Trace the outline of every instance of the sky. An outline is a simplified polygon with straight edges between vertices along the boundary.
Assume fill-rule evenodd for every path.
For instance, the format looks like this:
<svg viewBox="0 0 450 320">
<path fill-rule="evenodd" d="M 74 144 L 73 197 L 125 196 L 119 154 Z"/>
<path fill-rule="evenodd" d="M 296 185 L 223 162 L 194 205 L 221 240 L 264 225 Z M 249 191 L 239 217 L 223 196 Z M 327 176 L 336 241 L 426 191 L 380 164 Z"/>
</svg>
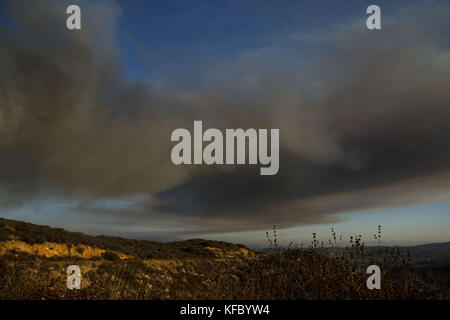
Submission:
<svg viewBox="0 0 450 320">
<path fill-rule="evenodd" d="M 198 237 L 242 243 L 256 247 L 266 246 L 265 233 L 275 225 L 283 242 L 309 242 L 314 231 L 326 242 L 332 227 L 345 237 L 361 233 L 369 244 L 381 224 L 384 242 L 391 244 L 412 244 L 449 241 L 450 219 L 450 97 L 449 4 L 445 1 L 380 1 L 382 30 L 367 30 L 366 25 L 368 1 L 111 1 L 0 1 L 0 8 L 0 216 L 84 232 L 165 241 Z M 172 130 L 192 127 L 194 120 L 202 120 L 206 128 L 280 128 L 280 172 L 274 176 L 261 176 L 255 166 L 175 166 L 170 159 Z M 67 5 L 77 3 L 82 11 L 82 30 L 68 31 L 65 22 Z"/>
</svg>

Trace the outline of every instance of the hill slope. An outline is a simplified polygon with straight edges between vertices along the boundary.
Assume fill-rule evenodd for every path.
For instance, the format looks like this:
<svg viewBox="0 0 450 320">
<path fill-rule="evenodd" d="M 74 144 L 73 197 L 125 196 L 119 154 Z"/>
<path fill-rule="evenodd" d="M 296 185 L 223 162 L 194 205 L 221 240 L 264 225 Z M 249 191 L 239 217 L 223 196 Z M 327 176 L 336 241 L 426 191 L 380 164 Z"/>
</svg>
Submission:
<svg viewBox="0 0 450 320">
<path fill-rule="evenodd" d="M 135 240 L 103 235 L 99 236 L 92 236 L 77 232 L 70 232 L 60 228 L 53 228 L 46 226 L 42 226 L 24 222 L 0 218 L 0 243 L 9 243 L 9 246 L 3 245 L 3 251 L 8 248 L 14 249 L 12 241 L 16 241 L 18 249 L 22 248 L 22 251 L 29 252 L 34 249 L 27 248 L 26 244 L 42 249 L 42 251 L 52 246 L 61 248 L 61 255 L 78 256 L 84 256 L 77 253 L 77 248 L 81 247 L 101 250 L 95 250 L 99 254 L 104 251 L 109 250 L 129 256 L 138 257 L 144 259 L 160 258 L 163 259 L 176 259 L 192 257 L 214 257 L 218 251 L 207 248 L 214 248 L 227 251 L 238 251 L 244 248 L 243 252 L 251 252 L 242 245 L 237 245 L 219 241 L 215 241 L 196 239 L 163 243 L 145 240 Z M 76 247 L 72 252 L 67 246 Z M 2 245 L 0 245 L 0 255 L 2 251 Z M 64 249 L 62 245 L 67 245 Z"/>
</svg>

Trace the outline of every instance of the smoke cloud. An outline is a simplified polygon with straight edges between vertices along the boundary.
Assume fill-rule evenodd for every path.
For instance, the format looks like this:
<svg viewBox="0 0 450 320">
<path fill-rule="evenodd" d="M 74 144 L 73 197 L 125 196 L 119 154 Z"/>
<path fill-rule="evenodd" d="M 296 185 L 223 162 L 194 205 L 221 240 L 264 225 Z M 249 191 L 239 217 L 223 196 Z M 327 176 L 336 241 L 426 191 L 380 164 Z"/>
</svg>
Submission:
<svg viewBox="0 0 450 320">
<path fill-rule="evenodd" d="M 335 30 L 318 31 L 313 42 L 318 54 L 311 58 L 304 46 L 312 41 L 294 33 L 269 47 L 241 54 L 236 60 L 220 61 L 201 72 L 204 81 L 185 83 L 180 90 L 161 83 L 126 80 L 117 31 L 121 10 L 114 1 L 83 2 L 83 30 L 69 33 L 64 27 L 66 1 L 6 1 L 2 4 L 6 14 L 15 22 L 15 28 L 0 28 L 0 176 L 1 204 L 8 207 L 21 205 L 36 197 L 57 196 L 82 201 L 79 209 L 94 215 L 107 214 L 117 217 L 113 225 L 137 224 L 150 218 L 176 222 L 184 227 L 180 232 L 187 234 L 265 229 L 271 224 L 287 227 L 296 225 L 337 221 L 336 213 L 360 209 L 410 204 L 429 200 L 431 194 L 450 191 L 450 155 L 450 55 L 448 37 L 450 7 L 441 3 L 409 7 L 395 17 L 383 19 L 383 32 L 371 32 L 355 24 Z M 259 176 L 257 167 L 239 166 L 174 166 L 170 159 L 170 133 L 178 127 L 191 128 L 194 120 L 202 120 L 206 128 L 280 128 L 280 170 L 276 176 Z M 143 195 L 131 208 L 100 210 L 89 203 L 102 199 L 118 199 Z"/>
</svg>

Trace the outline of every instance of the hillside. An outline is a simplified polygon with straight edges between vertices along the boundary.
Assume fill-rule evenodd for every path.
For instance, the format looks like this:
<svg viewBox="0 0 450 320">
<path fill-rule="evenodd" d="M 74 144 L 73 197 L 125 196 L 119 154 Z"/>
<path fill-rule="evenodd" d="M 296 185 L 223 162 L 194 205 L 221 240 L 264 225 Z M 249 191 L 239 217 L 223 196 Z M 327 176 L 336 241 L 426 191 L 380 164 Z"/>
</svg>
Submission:
<svg viewBox="0 0 450 320">
<path fill-rule="evenodd" d="M 275 248 L 269 253 L 256 253 L 242 246 L 223 242 L 198 239 L 165 243 L 142 240 L 134 240 L 105 236 L 90 236 L 61 229 L 4 219 L 0 219 L 0 299 L 409 299 L 448 299 L 448 278 L 444 277 L 433 283 L 424 281 L 422 276 L 409 261 L 396 251 L 387 249 L 377 252 L 365 251 L 364 247 L 357 243 L 344 254 L 334 257 L 324 248 L 313 246 L 307 249 L 294 249 L 282 251 Z M 382 271 L 383 290 L 368 290 L 366 286 L 367 275 L 363 271 L 369 263 L 379 265 Z M 69 291 L 66 286 L 67 277 L 66 270 L 69 265 L 79 265 L 82 275 L 82 289 Z"/>
<path fill-rule="evenodd" d="M 4 244 L 0 246 L 0 253 L 5 244 L 12 241 L 19 241 L 37 247 L 49 247 L 53 243 L 66 246 L 83 245 L 90 248 L 119 252 L 123 254 L 144 259 L 151 259 L 158 258 L 163 259 L 197 257 L 215 257 L 215 252 L 207 248 L 215 248 L 223 250 L 235 251 L 245 247 L 242 245 L 237 245 L 219 241 L 215 241 L 196 239 L 166 243 L 157 242 L 145 240 L 135 240 L 103 235 L 99 236 L 91 236 L 77 232 L 70 232 L 60 228 L 53 228 L 46 226 L 42 226 L 24 222 L 0 218 L 0 242 Z M 70 256 L 78 256 L 76 249 L 71 251 Z M 62 249 L 66 252 L 71 249 Z"/>
</svg>

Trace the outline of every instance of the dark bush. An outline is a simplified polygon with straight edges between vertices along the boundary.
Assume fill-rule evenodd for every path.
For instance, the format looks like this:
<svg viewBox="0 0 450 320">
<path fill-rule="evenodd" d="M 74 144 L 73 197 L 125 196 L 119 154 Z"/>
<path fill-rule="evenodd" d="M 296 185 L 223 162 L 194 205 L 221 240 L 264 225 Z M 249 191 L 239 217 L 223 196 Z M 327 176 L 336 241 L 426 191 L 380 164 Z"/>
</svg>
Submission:
<svg viewBox="0 0 450 320">
<path fill-rule="evenodd" d="M 102 253 L 102 258 L 109 261 L 119 261 L 121 260 L 119 256 L 115 253 L 109 250 Z"/>
</svg>

